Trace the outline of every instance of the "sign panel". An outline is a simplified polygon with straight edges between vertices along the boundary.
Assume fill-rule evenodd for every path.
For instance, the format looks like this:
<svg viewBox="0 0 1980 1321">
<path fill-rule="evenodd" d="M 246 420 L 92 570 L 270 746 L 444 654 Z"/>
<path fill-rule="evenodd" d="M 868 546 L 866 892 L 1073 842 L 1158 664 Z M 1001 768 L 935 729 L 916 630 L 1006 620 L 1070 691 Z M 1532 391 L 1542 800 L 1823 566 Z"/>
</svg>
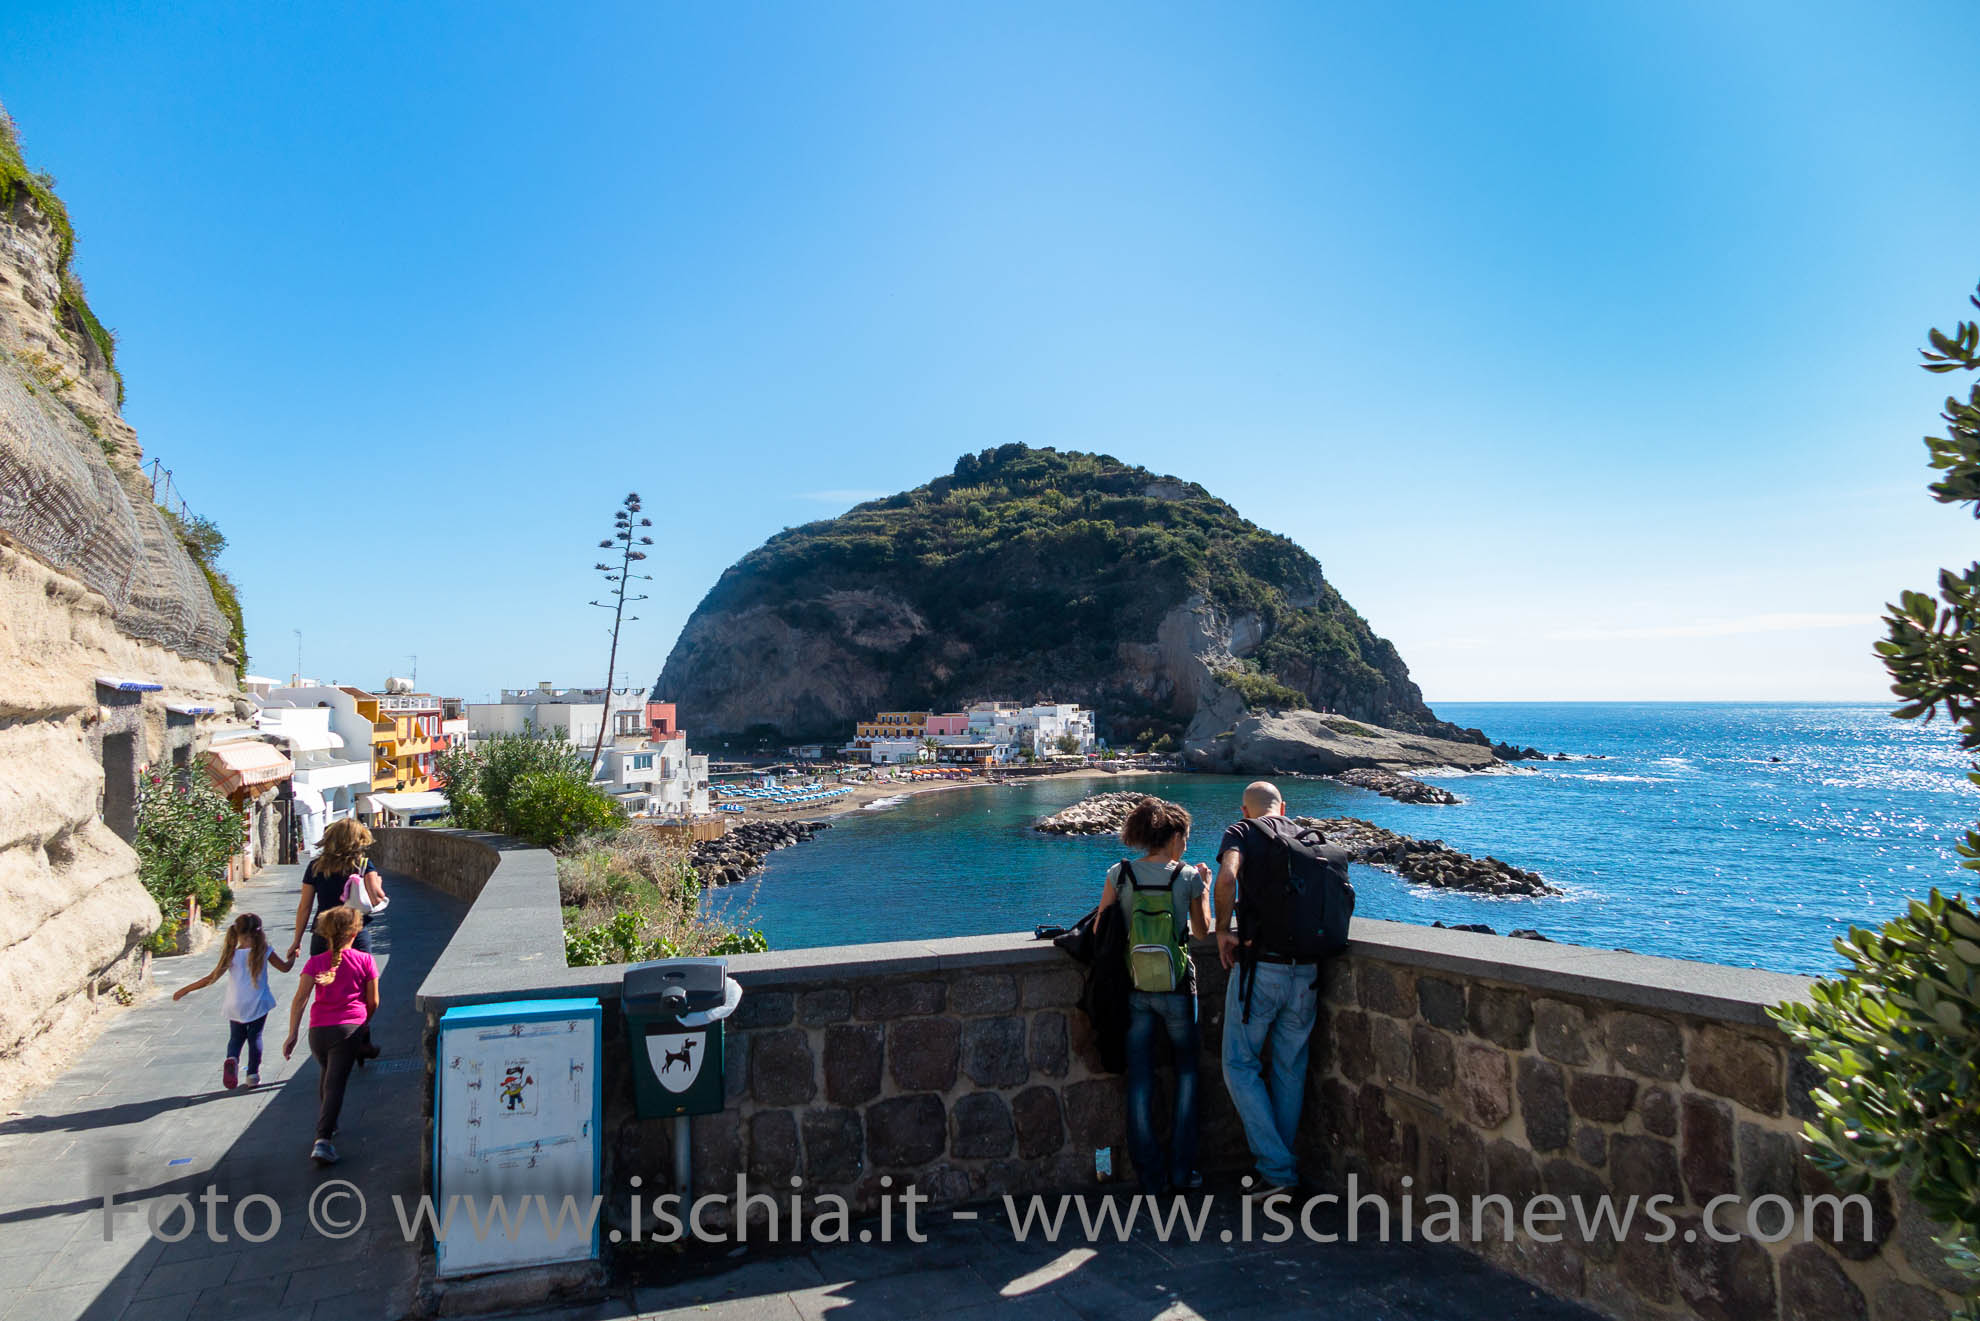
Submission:
<svg viewBox="0 0 1980 1321">
<path fill-rule="evenodd" d="M 436 1238 L 437 1271 L 443 1278 L 597 1257 L 599 1196 L 602 1192 L 600 1061 L 602 1011 L 596 999 L 516 1001 L 449 1009 L 442 1018 L 436 1046 L 435 1221 L 451 1215 L 444 1238 Z"/>
</svg>

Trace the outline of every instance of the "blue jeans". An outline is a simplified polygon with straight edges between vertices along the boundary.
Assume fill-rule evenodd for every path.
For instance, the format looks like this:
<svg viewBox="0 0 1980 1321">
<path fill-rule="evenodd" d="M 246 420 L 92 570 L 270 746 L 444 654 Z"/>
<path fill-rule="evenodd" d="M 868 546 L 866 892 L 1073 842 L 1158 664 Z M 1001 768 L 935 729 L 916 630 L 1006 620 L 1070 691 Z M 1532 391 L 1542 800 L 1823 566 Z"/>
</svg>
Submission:
<svg viewBox="0 0 1980 1321">
<path fill-rule="evenodd" d="M 263 1031 L 266 1014 L 249 1022 L 231 1021 L 227 1058 L 237 1060 L 245 1043 L 248 1054 L 247 1073 L 259 1074 L 262 1057 L 263 1041 Z"/>
<path fill-rule="evenodd" d="M 1294 1146 L 1302 1106 L 1310 1034 L 1315 1022 L 1318 1001 L 1315 967 L 1257 962 L 1248 1024 L 1240 994 L 1240 967 L 1234 967 L 1227 986 L 1222 1056 L 1226 1085 L 1241 1120 L 1261 1179 L 1274 1184 L 1293 1185 L 1298 1177 Z M 1269 1073 L 1264 1059 L 1269 1044 Z"/>
<path fill-rule="evenodd" d="M 1196 1097 L 1199 1047 L 1194 992 L 1130 992 L 1127 1037 L 1127 1119 L 1130 1151 L 1144 1191 L 1158 1194 L 1172 1187 L 1186 1187 L 1195 1168 L 1199 1134 Z M 1175 1089 L 1170 1147 L 1166 1157 L 1155 1129 L 1153 1113 L 1154 1069 L 1157 1036 L 1166 1033 L 1175 1072 Z"/>
</svg>

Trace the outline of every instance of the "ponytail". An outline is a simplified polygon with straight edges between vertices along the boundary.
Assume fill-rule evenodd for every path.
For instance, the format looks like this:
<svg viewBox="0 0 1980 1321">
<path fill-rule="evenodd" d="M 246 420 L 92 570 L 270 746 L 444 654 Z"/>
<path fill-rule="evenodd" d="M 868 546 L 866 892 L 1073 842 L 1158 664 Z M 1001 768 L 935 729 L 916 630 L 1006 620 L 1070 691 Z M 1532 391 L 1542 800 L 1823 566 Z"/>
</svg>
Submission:
<svg viewBox="0 0 1980 1321">
<path fill-rule="evenodd" d="M 363 927 L 363 916 L 355 909 L 345 905 L 325 910 L 317 920 L 316 931 L 332 947 L 333 959 L 329 969 L 315 975 L 314 979 L 319 986 L 329 986 L 335 979 L 341 968 L 345 954 Z"/>
</svg>

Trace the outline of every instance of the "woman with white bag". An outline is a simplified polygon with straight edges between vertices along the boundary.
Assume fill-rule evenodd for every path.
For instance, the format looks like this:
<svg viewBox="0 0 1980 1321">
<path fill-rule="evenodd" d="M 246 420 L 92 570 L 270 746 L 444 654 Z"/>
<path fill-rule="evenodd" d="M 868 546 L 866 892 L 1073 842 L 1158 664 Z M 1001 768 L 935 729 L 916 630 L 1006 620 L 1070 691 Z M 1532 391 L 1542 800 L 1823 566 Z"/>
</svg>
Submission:
<svg viewBox="0 0 1980 1321">
<path fill-rule="evenodd" d="M 355 819 L 347 818 L 332 823 L 324 832 L 319 852 L 305 870 L 289 958 L 300 952 L 304 931 L 311 931 L 315 920 L 332 908 L 349 905 L 365 915 L 367 928 L 373 916 L 382 913 L 389 903 L 379 874 L 367 856 L 374 839 L 368 829 Z M 329 946 L 321 935 L 312 933 L 310 955 L 324 952 Z M 370 953 L 368 932 L 360 931 L 352 947 Z"/>
</svg>

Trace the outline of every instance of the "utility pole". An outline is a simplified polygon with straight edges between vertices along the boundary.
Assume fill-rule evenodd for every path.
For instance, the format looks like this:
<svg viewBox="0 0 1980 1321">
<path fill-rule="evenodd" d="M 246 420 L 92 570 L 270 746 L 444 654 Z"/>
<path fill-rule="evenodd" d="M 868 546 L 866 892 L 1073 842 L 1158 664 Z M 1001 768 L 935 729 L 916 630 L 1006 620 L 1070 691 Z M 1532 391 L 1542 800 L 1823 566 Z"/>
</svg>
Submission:
<svg viewBox="0 0 1980 1321">
<path fill-rule="evenodd" d="M 294 683 L 301 684 L 303 672 L 303 635 L 300 629 L 293 630 L 296 641 L 296 668 L 294 678 Z"/>
</svg>

